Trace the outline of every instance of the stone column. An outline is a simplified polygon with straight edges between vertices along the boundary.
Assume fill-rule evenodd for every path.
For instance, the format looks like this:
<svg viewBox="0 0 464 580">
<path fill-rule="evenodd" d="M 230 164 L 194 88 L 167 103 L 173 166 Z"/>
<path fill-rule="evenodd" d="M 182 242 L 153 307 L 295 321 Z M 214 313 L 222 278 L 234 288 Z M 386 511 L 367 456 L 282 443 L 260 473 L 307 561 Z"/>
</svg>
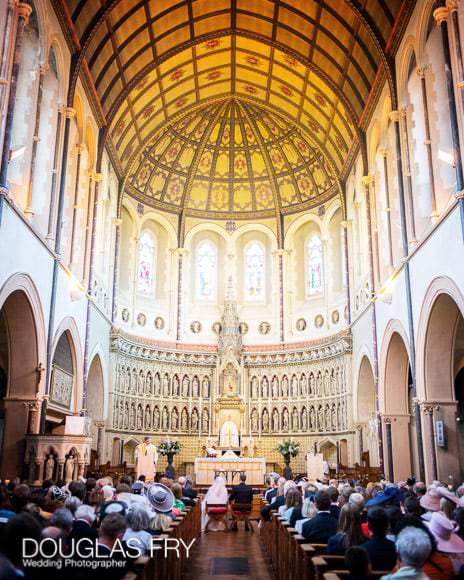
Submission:
<svg viewBox="0 0 464 580">
<path fill-rule="evenodd" d="M 324 308 L 324 315 L 325 327 L 328 328 L 330 324 L 329 323 L 329 294 L 330 290 L 329 283 L 329 266 L 328 253 L 329 243 L 328 239 L 324 238 L 321 240 L 322 248 L 323 274 L 323 286 Z"/>
<path fill-rule="evenodd" d="M 343 244 L 344 254 L 343 258 L 345 262 L 345 281 L 344 281 L 346 293 L 347 307 L 347 323 L 351 325 L 351 300 L 350 277 L 349 242 L 351 236 L 352 224 L 352 220 L 343 220 L 341 224 L 343 229 Z"/>
<path fill-rule="evenodd" d="M 102 180 L 102 174 L 95 174 L 95 187 L 93 209 L 92 228 L 90 245 L 89 268 L 89 272 L 87 290 L 88 295 L 92 296 L 94 272 L 96 235 L 97 211 L 99 200 L 100 185 Z M 87 412 L 87 392 L 88 386 L 89 362 L 89 350 L 91 315 L 91 301 L 88 297 L 87 301 L 86 316 L 86 325 L 84 349 L 83 389 L 82 412 L 86 414 Z M 84 265 L 84 272 L 85 270 L 85 263 Z"/>
<path fill-rule="evenodd" d="M 186 254 L 186 249 L 178 247 L 176 252 L 178 259 L 178 272 L 177 295 L 177 318 L 176 339 L 179 343 L 182 339 L 183 329 L 183 275 L 184 261 L 183 259 Z"/>
<path fill-rule="evenodd" d="M 393 270 L 393 252 L 392 239 L 391 216 L 390 196 L 387 151 L 385 148 L 381 148 L 379 152 L 382 157 L 383 162 L 385 193 L 387 229 L 388 258 L 388 262 L 389 274 L 391 274 Z"/>
<path fill-rule="evenodd" d="M 16 31 L 16 35 L 12 69 L 11 70 L 10 87 L 5 124 L 3 147 L 0 163 L 0 189 L 8 191 L 7 175 L 10 158 L 10 151 L 11 147 L 15 104 L 16 98 L 18 77 L 22 55 L 24 31 L 29 22 L 29 18 L 32 12 L 32 7 L 28 4 L 20 2 L 17 7 L 17 15 L 18 19 Z M 2 203 L 2 198 L 0 195 L 0 203 Z"/>
<path fill-rule="evenodd" d="M 395 129 L 397 164 L 398 176 L 403 175 L 402 159 L 401 154 L 401 132 L 402 130 L 404 155 L 404 176 L 406 177 L 407 205 L 404 201 L 403 181 L 398 178 L 398 184 L 400 189 L 399 202 L 400 200 L 400 211 L 403 211 L 401 204 L 404 203 L 404 219 L 405 226 L 409 232 L 407 238 L 407 244 L 417 245 L 416 235 L 415 218 L 412 179 L 410 161 L 409 136 L 407 115 L 407 111 L 404 107 L 401 111 L 392 111 L 389 115 L 389 119 L 394 123 Z M 404 255 L 409 253 L 407 248 Z M 406 219 L 406 210 L 408 214 Z"/>
<path fill-rule="evenodd" d="M 113 273 L 112 301 L 111 316 L 112 323 L 114 323 L 116 316 L 117 292 L 117 288 L 119 283 L 118 276 L 119 278 L 120 243 L 121 229 L 122 219 L 118 218 L 113 218 L 113 224 L 115 228 L 114 260 Z"/>
<path fill-rule="evenodd" d="M 43 92 L 44 79 L 48 70 L 48 64 L 40 66 L 39 71 L 38 89 L 36 103 L 36 108 L 34 132 L 33 138 L 31 160 L 26 208 L 24 213 L 30 220 L 35 212 L 34 211 L 33 188 L 37 169 L 36 165 L 37 161 L 37 152 L 39 140 L 40 126 Z"/>
<path fill-rule="evenodd" d="M 426 83 L 426 73 L 430 68 L 429 64 L 426 66 L 417 68 L 417 73 L 420 79 L 424 114 L 425 142 L 424 142 L 427 152 L 427 166 L 430 185 L 432 211 L 431 216 L 432 220 L 438 216 L 437 210 L 436 195 L 434 172 L 433 166 L 432 145 L 431 138 L 429 114 Z"/>
<path fill-rule="evenodd" d="M 36 459 L 36 472 L 37 478 L 36 482 L 34 482 L 35 485 L 39 485 L 43 482 L 44 474 L 44 460 L 43 458 L 40 458 Z"/>
<path fill-rule="evenodd" d="M 453 155 L 455 164 L 456 178 L 456 191 L 461 192 L 464 188 L 464 181 L 460 142 L 458 120 L 454 89 L 454 83 L 450 47 L 448 24 L 448 18 L 449 12 L 447 7 L 442 6 L 435 9 L 433 15 L 437 24 L 441 31 L 443 50 L 445 65 L 445 74 L 448 97 L 448 101 L 451 125 L 451 132 L 453 147 Z"/>
<path fill-rule="evenodd" d="M 84 144 L 80 144 L 76 146 L 77 153 L 76 174 L 75 178 L 74 187 L 74 193 L 73 208 L 71 226 L 70 256 L 69 262 L 70 270 L 74 273 L 75 265 L 74 260 L 75 238 L 77 214 L 79 207 L 79 195 L 80 175 L 81 159 L 84 148 Z M 85 248 L 88 246 L 85 244 Z"/>
<path fill-rule="evenodd" d="M 9 86 L 10 54 L 13 32 L 13 25 L 15 18 L 15 11 L 17 4 L 17 0 L 8 0 L 8 6 L 6 14 L 6 20 L 3 32 L 4 33 L 1 54 L 2 56 L 0 64 L 0 119 L 4 119 L 4 114 L 8 98 Z M 4 123 L 0 123 L 0 151 L 2 147 L 3 137 L 3 127 Z"/>
<path fill-rule="evenodd" d="M 62 480 L 63 478 L 64 470 L 64 466 L 65 460 L 63 459 L 58 459 L 57 464 L 57 479 Z"/>
<path fill-rule="evenodd" d="M 279 317 L 279 339 L 282 344 L 285 340 L 285 324 L 284 301 L 284 256 L 286 252 L 284 249 L 279 249 L 274 252 L 276 259 L 276 263 L 278 274 L 278 289 Z"/>
<path fill-rule="evenodd" d="M 426 402 L 421 404 L 424 417 L 424 437 L 428 442 L 428 452 L 426 456 L 429 458 L 430 463 L 428 473 L 428 481 L 437 480 L 437 460 L 435 443 L 434 422 L 434 405 Z"/>
<path fill-rule="evenodd" d="M 383 416 L 383 419 L 385 427 L 386 439 L 386 446 L 388 466 L 388 478 L 390 482 L 395 482 L 394 469 L 393 456 L 392 435 L 392 431 L 391 418 Z"/>
<path fill-rule="evenodd" d="M 410 355 L 411 373 L 413 381 L 413 396 L 417 397 L 416 380 L 415 340 L 414 312 L 413 312 L 409 262 L 407 258 L 409 254 L 409 245 L 408 222 L 406 214 L 406 206 L 403 177 L 403 167 L 401 150 L 400 116 L 398 111 L 392 111 L 389 116 L 390 120 L 394 123 L 395 135 L 395 141 L 396 161 L 398 181 L 398 194 L 400 214 L 402 249 L 404 264 L 405 286 L 405 296 L 408 318 L 408 327 L 411 346 L 410 351 Z M 419 468 L 419 477 L 425 480 L 424 452 L 423 448 L 421 414 L 417 405 L 414 413 L 415 418 Z M 410 214 L 410 225 L 412 238 L 411 243 L 416 244 L 415 236 L 414 213 L 412 198 L 412 188 L 408 187 L 409 204 Z M 409 155 L 408 149 L 407 139 L 404 148 L 407 156 Z M 412 184 L 408 181 L 409 186 Z"/>
<path fill-rule="evenodd" d="M 59 174 L 59 165 L 61 145 L 61 137 L 63 130 L 63 122 L 65 115 L 66 108 L 62 105 L 58 107 L 57 123 L 55 135 L 55 142 L 53 164 L 50 201 L 47 234 L 46 239 L 51 243 L 54 239 L 54 219 L 56 200 L 57 178 Z"/>
</svg>

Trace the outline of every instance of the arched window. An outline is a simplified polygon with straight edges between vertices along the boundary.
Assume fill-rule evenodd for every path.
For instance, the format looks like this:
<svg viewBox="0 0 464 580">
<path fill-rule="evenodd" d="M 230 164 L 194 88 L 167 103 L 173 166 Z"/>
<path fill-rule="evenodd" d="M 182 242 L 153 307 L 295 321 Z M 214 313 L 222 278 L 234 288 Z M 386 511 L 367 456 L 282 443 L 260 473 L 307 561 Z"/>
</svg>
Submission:
<svg viewBox="0 0 464 580">
<path fill-rule="evenodd" d="M 138 291 L 145 293 L 152 293 L 154 289 L 154 272 L 155 250 L 155 241 L 153 236 L 149 231 L 144 231 L 140 237 L 139 254 L 138 285 Z"/>
<path fill-rule="evenodd" d="M 245 299 L 249 301 L 263 301 L 265 297 L 264 276 L 265 278 L 265 251 L 262 245 L 257 242 L 253 242 L 245 249 Z"/>
<path fill-rule="evenodd" d="M 196 275 L 197 284 L 196 285 L 197 298 L 201 300 L 213 300 L 216 295 L 217 258 L 217 252 L 215 247 L 210 241 L 204 241 L 198 248 L 197 254 Z"/>
<path fill-rule="evenodd" d="M 323 292 L 323 256 L 322 243 L 319 235 L 315 234 L 308 239 L 306 249 L 306 261 L 307 265 L 306 280 L 306 292 L 307 296 L 311 296 L 315 294 Z"/>
</svg>

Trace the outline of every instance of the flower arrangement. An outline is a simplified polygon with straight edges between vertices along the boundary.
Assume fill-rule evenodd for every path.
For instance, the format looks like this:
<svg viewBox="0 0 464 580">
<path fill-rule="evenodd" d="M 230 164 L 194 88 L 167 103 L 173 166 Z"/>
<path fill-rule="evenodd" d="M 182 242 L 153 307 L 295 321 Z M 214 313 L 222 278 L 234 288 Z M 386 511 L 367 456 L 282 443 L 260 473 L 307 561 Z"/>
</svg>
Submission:
<svg viewBox="0 0 464 580">
<path fill-rule="evenodd" d="M 298 442 L 291 439 L 287 439 L 280 443 L 276 449 L 278 453 L 279 453 L 285 458 L 295 457 L 299 454 L 300 450 L 300 445 Z"/>
<path fill-rule="evenodd" d="M 161 455 L 166 456 L 169 454 L 175 455 L 181 453 L 181 447 L 178 441 L 167 438 L 167 439 L 162 440 L 160 444 L 158 445 L 158 449 Z"/>
</svg>

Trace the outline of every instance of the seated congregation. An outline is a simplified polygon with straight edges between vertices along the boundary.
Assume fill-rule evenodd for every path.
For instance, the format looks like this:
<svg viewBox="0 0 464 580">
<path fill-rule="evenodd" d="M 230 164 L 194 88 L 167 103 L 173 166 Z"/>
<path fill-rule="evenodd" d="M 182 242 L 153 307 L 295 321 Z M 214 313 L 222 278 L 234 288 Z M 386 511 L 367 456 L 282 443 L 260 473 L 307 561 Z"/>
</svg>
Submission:
<svg viewBox="0 0 464 580">
<path fill-rule="evenodd" d="M 411 479 L 405 483 L 373 482 L 363 486 L 353 481 L 331 479 L 320 482 L 287 480 L 274 473 L 268 477 L 269 486 L 264 492 L 247 485 L 244 473 L 238 485 L 228 489 L 223 478 L 218 475 L 208 490 L 195 489 L 190 477 L 179 477 L 176 482 L 163 476 L 153 483 L 146 483 L 143 475 L 135 481 L 128 475 L 81 479 L 69 483 L 47 480 L 38 489 L 18 481 L 0 485 L 0 580 L 48 578 L 72 580 L 85 573 L 87 580 L 162 580 L 188 578 L 191 559 L 208 557 L 208 537 L 220 537 L 212 532 L 235 533 L 240 521 L 244 521 L 244 528 L 253 532 L 253 521 L 258 520 L 259 542 L 271 577 L 281 580 L 319 580 L 393 578 L 444 580 L 463 577 L 464 568 L 464 484 L 453 490 L 436 481 L 429 486 Z M 25 555 L 23 537 L 44 548 Z M 170 541 L 177 550 L 164 549 Z M 43 560 L 51 561 L 44 570 Z M 104 568 L 99 563 L 103 560 L 109 564 Z M 42 567 L 30 564 L 42 561 Z M 82 550 L 75 550 L 80 540 Z M 196 549 L 201 538 L 202 549 Z M 53 552 L 53 544 L 60 547 Z M 260 510 L 254 510 L 259 501 Z"/>
<path fill-rule="evenodd" d="M 464 484 L 452 491 L 437 481 L 427 487 L 424 483 L 411 480 L 396 485 L 388 482 L 370 483 L 365 487 L 356 484 L 331 480 L 325 484 L 305 481 L 287 481 L 275 473 L 270 479 L 270 484 L 264 496 L 266 503 L 261 512 L 264 547 L 277 578 L 335 580 L 340 577 L 356 579 L 379 578 L 447 579 L 464 577 Z"/>
</svg>

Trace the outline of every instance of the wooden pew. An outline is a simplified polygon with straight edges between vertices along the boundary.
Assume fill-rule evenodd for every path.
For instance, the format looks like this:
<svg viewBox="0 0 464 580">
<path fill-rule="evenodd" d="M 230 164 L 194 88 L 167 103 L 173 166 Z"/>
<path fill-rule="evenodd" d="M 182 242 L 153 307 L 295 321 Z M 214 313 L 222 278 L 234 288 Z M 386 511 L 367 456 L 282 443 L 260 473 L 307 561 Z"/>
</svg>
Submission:
<svg viewBox="0 0 464 580">
<path fill-rule="evenodd" d="M 312 558 L 313 567 L 315 571 L 315 580 L 328 580 L 327 577 L 333 575 L 342 578 L 350 577 L 350 574 L 346 567 L 344 556 L 325 555 Z M 391 571 L 383 571 L 375 570 L 370 573 L 370 578 L 380 578 L 385 575 L 391 574 Z M 335 580 L 335 578 L 330 579 Z"/>
</svg>

